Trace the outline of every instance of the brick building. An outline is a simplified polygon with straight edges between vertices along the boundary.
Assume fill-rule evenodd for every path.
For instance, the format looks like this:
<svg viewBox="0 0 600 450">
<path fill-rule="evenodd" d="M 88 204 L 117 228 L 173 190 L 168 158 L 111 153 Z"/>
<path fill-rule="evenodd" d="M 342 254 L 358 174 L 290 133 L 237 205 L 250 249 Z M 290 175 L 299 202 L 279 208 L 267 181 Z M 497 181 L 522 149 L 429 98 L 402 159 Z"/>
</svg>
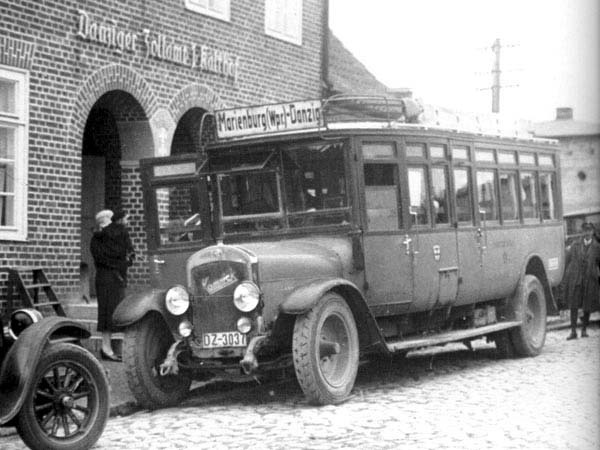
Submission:
<svg viewBox="0 0 600 450">
<path fill-rule="evenodd" d="M 316 0 L 214 0 L 101 0 L 0 0 L 0 268 L 20 266 L 43 266 L 61 299 L 79 299 L 87 281 L 80 282 L 81 264 L 93 265 L 88 251 L 94 215 L 99 209 L 122 207 L 131 214 L 131 233 L 140 257 L 130 272 L 133 286 L 146 281 L 145 245 L 138 163 L 141 158 L 199 150 L 199 125 L 203 113 L 219 108 L 321 96 L 324 85 L 327 20 L 327 2 Z M 0 279 L 0 307 L 5 302 L 5 274 Z"/>
<path fill-rule="evenodd" d="M 540 137 L 558 139 L 561 146 L 560 158 L 562 175 L 561 180 L 562 188 L 563 206 L 567 234 L 572 235 L 580 232 L 581 224 L 585 221 L 592 221 L 600 230 L 600 124 L 580 121 L 574 119 L 572 108 L 557 108 L 556 120 L 551 121 L 535 123 L 532 131 L 536 137 Z"/>
</svg>

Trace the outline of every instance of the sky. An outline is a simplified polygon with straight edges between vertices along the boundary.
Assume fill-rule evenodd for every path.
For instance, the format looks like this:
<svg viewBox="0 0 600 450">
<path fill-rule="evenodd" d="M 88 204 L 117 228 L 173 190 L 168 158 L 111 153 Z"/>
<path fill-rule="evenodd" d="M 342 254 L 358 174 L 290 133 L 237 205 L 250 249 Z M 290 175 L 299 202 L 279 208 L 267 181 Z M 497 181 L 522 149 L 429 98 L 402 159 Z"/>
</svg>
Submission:
<svg viewBox="0 0 600 450">
<path fill-rule="evenodd" d="M 330 0 L 330 29 L 379 81 L 391 88 L 411 88 L 414 96 L 425 102 L 461 111 L 478 112 L 491 112 L 491 73 L 494 56 L 491 48 L 496 38 L 502 45 L 500 53 L 501 85 L 500 112 L 511 117 L 535 121 L 554 120 L 557 107 L 573 107 L 575 120 L 600 123 L 600 0 Z"/>
</svg>

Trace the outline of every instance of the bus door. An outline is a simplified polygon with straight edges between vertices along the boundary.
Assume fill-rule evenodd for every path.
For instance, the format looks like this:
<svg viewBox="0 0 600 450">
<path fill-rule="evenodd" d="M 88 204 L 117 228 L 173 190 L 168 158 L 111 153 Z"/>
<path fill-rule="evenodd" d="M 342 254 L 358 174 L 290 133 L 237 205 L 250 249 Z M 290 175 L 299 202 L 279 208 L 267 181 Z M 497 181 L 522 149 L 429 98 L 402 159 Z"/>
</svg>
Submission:
<svg viewBox="0 0 600 450">
<path fill-rule="evenodd" d="M 411 246 L 403 226 L 401 189 L 397 142 L 390 141 L 364 141 L 362 145 L 363 162 L 362 166 L 364 194 L 362 198 L 364 231 L 363 236 L 363 243 L 365 262 L 365 274 L 367 286 L 365 293 L 373 314 L 377 316 L 394 315 L 407 312 L 412 299 L 413 279 Z"/>
<path fill-rule="evenodd" d="M 214 243 L 206 178 L 198 176 L 197 155 L 179 155 L 141 160 L 140 164 L 142 183 L 146 232 L 147 236 L 148 255 L 151 283 L 154 287 L 161 288 L 169 287 L 164 283 L 187 285 L 186 272 L 180 269 L 185 266 L 187 258 L 196 251 Z"/>
<path fill-rule="evenodd" d="M 476 227 L 474 221 L 475 217 L 471 160 L 469 145 L 453 145 L 451 150 L 453 163 L 452 168 L 452 181 L 454 212 L 459 270 L 459 284 L 458 288 L 460 300 L 457 301 L 457 305 L 474 303 L 480 297 L 485 285 L 482 280 L 484 253 L 486 249 L 485 242 L 485 230 L 481 227 Z"/>
<path fill-rule="evenodd" d="M 452 307 L 456 299 L 458 287 L 458 263 L 455 231 L 450 227 L 448 165 L 441 157 L 436 162 L 435 158 L 424 159 L 425 147 L 418 144 L 419 149 L 408 142 L 406 146 L 407 162 L 407 174 L 409 201 L 410 232 L 407 236 L 411 242 L 405 247 L 410 251 L 414 275 L 414 279 L 412 312 Z M 436 156 L 437 149 L 445 150 L 444 146 L 430 146 L 431 156 Z M 421 151 L 424 158 L 419 161 Z"/>
</svg>

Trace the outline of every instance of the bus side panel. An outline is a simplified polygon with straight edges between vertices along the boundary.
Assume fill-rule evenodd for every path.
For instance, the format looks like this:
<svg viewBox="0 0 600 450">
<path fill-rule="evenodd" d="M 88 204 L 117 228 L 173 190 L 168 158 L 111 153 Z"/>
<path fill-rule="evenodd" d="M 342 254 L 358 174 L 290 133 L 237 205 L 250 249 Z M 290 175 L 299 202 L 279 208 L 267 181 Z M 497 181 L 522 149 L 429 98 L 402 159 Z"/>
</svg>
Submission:
<svg viewBox="0 0 600 450">
<path fill-rule="evenodd" d="M 529 258 L 533 255 L 538 255 L 542 260 L 550 285 L 555 286 L 561 282 L 564 265 L 564 254 L 563 233 L 562 224 L 553 223 L 548 225 L 534 226 L 520 226 L 512 228 L 495 228 L 487 230 L 487 242 L 483 241 L 485 248 L 482 253 L 482 263 L 479 281 L 473 277 L 463 277 L 459 292 L 459 298 L 456 304 L 460 305 L 506 297 L 513 293 L 524 271 Z M 461 269 L 463 273 L 473 268 L 473 264 L 465 264 L 464 259 L 461 263 Z M 473 253 L 472 258 L 479 257 Z"/>
</svg>

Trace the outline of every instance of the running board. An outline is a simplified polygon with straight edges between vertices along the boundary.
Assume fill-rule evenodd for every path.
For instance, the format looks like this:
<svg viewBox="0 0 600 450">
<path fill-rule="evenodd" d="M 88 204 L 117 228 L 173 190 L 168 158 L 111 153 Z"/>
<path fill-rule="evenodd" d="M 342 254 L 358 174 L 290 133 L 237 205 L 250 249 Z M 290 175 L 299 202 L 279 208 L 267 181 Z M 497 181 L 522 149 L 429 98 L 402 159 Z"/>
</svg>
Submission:
<svg viewBox="0 0 600 450">
<path fill-rule="evenodd" d="M 457 330 L 434 335 L 413 337 L 396 341 L 386 342 L 386 347 L 390 352 L 394 352 L 432 346 L 469 339 L 482 336 L 521 325 L 521 321 L 511 321 L 509 322 L 502 322 L 471 329 L 461 330 Z"/>
</svg>

